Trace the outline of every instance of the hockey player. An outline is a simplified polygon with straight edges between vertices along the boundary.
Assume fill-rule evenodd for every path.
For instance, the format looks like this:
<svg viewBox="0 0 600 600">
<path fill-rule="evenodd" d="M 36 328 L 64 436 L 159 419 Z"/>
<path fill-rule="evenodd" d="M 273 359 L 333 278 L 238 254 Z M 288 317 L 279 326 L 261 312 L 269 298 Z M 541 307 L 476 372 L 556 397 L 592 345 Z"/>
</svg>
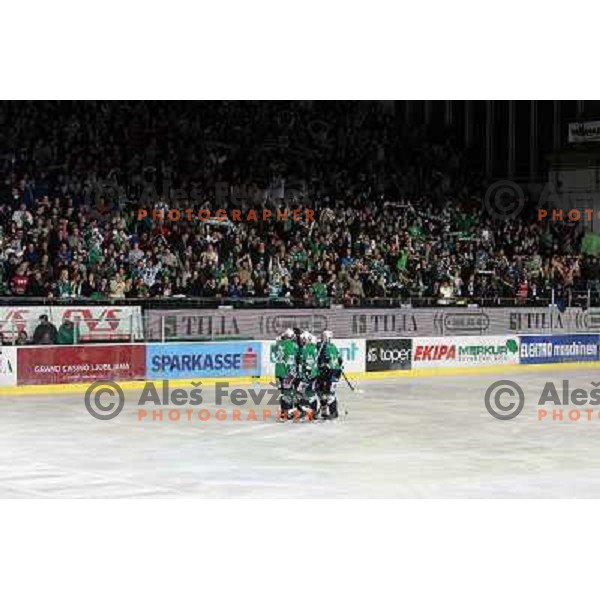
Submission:
<svg viewBox="0 0 600 600">
<path fill-rule="evenodd" d="M 316 394 L 316 381 L 318 373 L 317 360 L 317 350 L 316 341 L 313 335 L 309 331 L 304 331 L 300 336 L 300 343 L 299 366 L 297 390 L 300 401 L 300 407 L 303 412 L 303 416 L 313 419 L 316 414 L 318 406 L 318 398 Z"/>
<path fill-rule="evenodd" d="M 283 360 L 283 345 L 282 343 L 285 337 L 285 331 L 284 333 L 276 337 L 275 342 L 271 345 L 270 350 L 270 359 L 271 363 L 275 365 L 275 377 L 279 388 L 280 386 L 280 380 L 283 375 L 283 369 L 284 365 Z"/>
<path fill-rule="evenodd" d="M 321 344 L 319 345 L 318 356 L 318 383 L 317 388 L 319 393 L 320 407 L 321 415 L 323 419 L 334 419 L 338 417 L 338 411 L 336 393 L 337 383 L 341 377 L 343 366 L 343 360 L 336 345 L 333 342 L 333 335 L 331 331 L 325 330 L 322 334 Z"/>
<path fill-rule="evenodd" d="M 288 329 L 279 337 L 271 348 L 271 359 L 275 364 L 275 374 L 280 394 L 280 407 L 282 418 L 287 419 L 294 407 L 294 403 L 295 391 L 294 386 L 297 375 L 297 360 L 298 348 L 293 330 Z"/>
<path fill-rule="evenodd" d="M 296 327 L 295 326 L 292 330 L 295 340 L 298 346 L 299 348 L 301 344 L 301 339 L 302 331 L 300 328 Z"/>
</svg>

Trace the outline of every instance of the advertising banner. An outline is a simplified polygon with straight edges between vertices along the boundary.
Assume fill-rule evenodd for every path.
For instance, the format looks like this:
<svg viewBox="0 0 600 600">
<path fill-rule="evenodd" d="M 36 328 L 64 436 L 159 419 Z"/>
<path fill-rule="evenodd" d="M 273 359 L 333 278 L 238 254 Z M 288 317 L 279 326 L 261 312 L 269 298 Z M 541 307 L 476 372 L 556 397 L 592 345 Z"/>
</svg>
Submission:
<svg viewBox="0 0 600 600">
<path fill-rule="evenodd" d="M 45 384 L 72 383 L 99 380 L 120 380 L 143 379 L 145 374 L 145 345 L 115 344 L 113 345 L 53 346 L 43 347 L 20 347 L 16 350 L 18 355 L 17 368 L 17 384 Z"/>
<path fill-rule="evenodd" d="M 216 343 L 152 344 L 147 345 L 146 366 L 146 378 L 162 379 L 193 378 L 211 378 L 261 376 L 261 356 L 262 350 L 260 342 L 240 342 L 238 343 Z"/>
<path fill-rule="evenodd" d="M 335 314 L 331 311 L 324 309 L 306 310 L 285 310 L 271 309 L 267 310 L 239 309 L 206 310 L 202 309 L 186 309 L 178 310 L 152 309 L 147 312 L 147 340 L 152 341 L 163 341 L 162 335 L 164 334 L 164 341 L 204 341 L 234 339 L 246 339 L 269 340 L 275 338 L 289 328 L 298 327 L 303 330 L 307 329 L 316 335 L 329 328 L 329 319 Z"/>
<path fill-rule="evenodd" d="M 345 373 L 360 373 L 365 371 L 365 352 L 366 344 L 365 340 L 354 340 L 356 339 L 346 340 L 340 339 L 334 341 L 338 349 L 343 360 Z M 262 365 L 261 374 L 274 376 L 275 370 L 275 364 L 272 360 L 271 351 L 274 342 L 270 341 L 261 342 L 262 350 Z"/>
<path fill-rule="evenodd" d="M 476 366 L 512 364 L 519 364 L 519 337 L 499 336 L 473 337 L 462 336 L 460 337 L 434 338 L 416 338 L 413 343 L 412 365 L 414 369 L 441 367 Z"/>
<path fill-rule="evenodd" d="M 600 360 L 600 335 L 564 335 L 562 336 L 521 336 L 520 341 L 520 363 L 525 364 L 533 364 L 596 361 Z"/>
<path fill-rule="evenodd" d="M 370 372 L 400 370 L 410 370 L 412 363 L 412 347 L 413 339 L 409 338 L 402 338 L 400 339 L 368 340 L 366 347 L 367 358 L 366 363 L 366 371 Z"/>
<path fill-rule="evenodd" d="M 17 386 L 17 355 L 16 348 L 12 347 L 0 346 L 0 387 Z"/>
<path fill-rule="evenodd" d="M 590 121 L 584 122 L 569 123 L 568 128 L 568 139 L 569 143 L 600 142 L 600 121 Z"/>
<path fill-rule="evenodd" d="M 568 308 L 562 311 L 552 307 L 530 308 L 474 308 L 442 307 L 435 309 L 386 309 L 374 310 L 348 309 L 344 311 L 345 318 L 330 318 L 334 333 L 338 337 L 350 330 L 355 337 L 364 337 L 368 339 L 378 339 L 392 337 L 478 336 L 489 336 L 531 333 L 573 333 L 600 332 L 600 309 L 596 308 L 585 310 L 578 308 Z"/>
<path fill-rule="evenodd" d="M 344 370 L 347 373 L 357 373 L 365 371 L 366 355 L 366 341 L 361 339 L 338 339 L 333 341 L 338 348 L 341 356 L 343 360 Z"/>
<path fill-rule="evenodd" d="M 207 310 L 196 309 L 174 310 L 151 310 L 147 312 L 148 340 L 161 342 L 163 333 L 165 341 L 204 341 L 240 339 L 272 340 L 289 328 L 307 329 L 317 336 L 325 329 L 333 331 L 335 339 L 369 339 L 376 340 L 389 338 L 451 336 L 480 336 L 534 333 L 547 334 L 600 332 L 600 309 L 567 308 L 563 311 L 551 307 L 531 308 L 478 308 L 441 307 L 422 309 L 405 308 L 393 309 L 349 309 L 341 308 L 305 310 L 253 309 Z"/>
<path fill-rule="evenodd" d="M 143 330 L 140 306 L 14 306 L 12 307 L 0 307 L 0 332 L 6 341 L 13 341 L 19 333 L 24 332 L 30 345 L 36 337 L 36 330 L 40 324 L 40 317 L 44 315 L 48 317 L 48 321 L 58 330 L 65 319 L 73 321 L 78 332 L 78 340 L 100 342 L 121 341 L 138 340 L 143 340 Z"/>
</svg>

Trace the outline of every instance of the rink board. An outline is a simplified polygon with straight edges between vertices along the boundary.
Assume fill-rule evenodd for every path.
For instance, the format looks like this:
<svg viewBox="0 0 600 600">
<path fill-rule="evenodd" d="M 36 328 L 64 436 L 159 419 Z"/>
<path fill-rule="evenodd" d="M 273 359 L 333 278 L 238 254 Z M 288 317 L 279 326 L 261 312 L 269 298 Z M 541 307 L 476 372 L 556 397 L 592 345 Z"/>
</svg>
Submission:
<svg viewBox="0 0 600 600">
<path fill-rule="evenodd" d="M 555 371 L 559 365 L 561 371 L 600 369 L 600 361 L 590 362 L 554 363 L 542 364 L 515 364 L 498 366 L 464 367 L 455 368 L 447 367 L 379 372 L 348 373 L 348 380 L 356 381 L 379 380 L 401 378 L 425 379 L 433 377 L 454 376 L 476 377 L 480 375 L 499 374 L 517 374 L 527 372 Z M 91 383 L 81 383 L 36 385 L 24 385 L 8 387 L 0 387 L 0 395 L 19 395 L 23 394 L 36 395 L 85 392 Z M 219 383 L 234 383 L 241 386 L 273 383 L 274 378 L 271 374 L 257 377 L 219 378 L 203 378 L 202 383 L 210 386 Z M 124 390 L 142 390 L 147 382 L 156 381 L 154 378 L 145 380 L 125 381 L 118 382 L 120 387 Z M 190 387 L 199 380 L 195 379 L 172 379 L 166 380 L 174 387 Z"/>
<path fill-rule="evenodd" d="M 164 379 L 184 387 L 200 379 L 208 384 L 227 382 L 239 384 L 268 383 L 274 381 L 274 366 L 271 355 L 272 341 L 239 341 L 233 343 L 220 342 L 157 344 L 105 344 L 53 347 L 3 347 L 0 365 L 0 393 L 46 393 L 51 390 L 70 392 L 85 391 L 92 380 L 116 380 L 123 389 L 141 389 L 148 380 Z M 559 368 L 570 369 L 600 367 L 600 334 L 538 335 L 524 336 L 474 336 L 391 338 L 376 340 L 355 339 L 337 340 L 348 378 L 360 380 L 448 375 L 502 374 L 508 372 Z M 188 368 L 199 360 L 204 367 L 200 371 Z"/>
</svg>

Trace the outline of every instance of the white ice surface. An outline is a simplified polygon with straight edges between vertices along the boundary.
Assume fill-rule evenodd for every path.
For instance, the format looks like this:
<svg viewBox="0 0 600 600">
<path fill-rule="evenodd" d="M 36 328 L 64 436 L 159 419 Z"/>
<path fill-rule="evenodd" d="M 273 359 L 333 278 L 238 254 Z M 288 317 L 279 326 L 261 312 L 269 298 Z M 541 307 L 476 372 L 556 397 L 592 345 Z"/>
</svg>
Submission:
<svg viewBox="0 0 600 600">
<path fill-rule="evenodd" d="M 110 498 L 133 497 L 308 498 L 398 497 L 421 498 L 488 497 L 600 497 L 600 418 L 590 422 L 537 422 L 537 401 L 545 381 L 569 379 L 572 387 L 591 389 L 590 382 L 600 378 L 594 370 L 557 372 L 511 373 L 506 376 L 456 376 L 425 379 L 402 379 L 360 383 L 363 394 L 351 394 L 344 385 L 339 386 L 350 414 L 342 421 L 321 423 L 293 423 L 216 421 L 138 422 L 137 415 L 139 391 L 129 391 L 124 411 L 112 421 L 96 421 L 86 412 L 82 392 L 49 396 L 1 395 L 0 400 L 0 498 Z M 523 414 L 511 421 L 496 421 L 486 411 L 483 400 L 486 388 L 499 378 L 514 379 L 524 388 L 527 401 Z M 203 408 L 216 409 L 209 388 L 205 387 Z"/>
</svg>

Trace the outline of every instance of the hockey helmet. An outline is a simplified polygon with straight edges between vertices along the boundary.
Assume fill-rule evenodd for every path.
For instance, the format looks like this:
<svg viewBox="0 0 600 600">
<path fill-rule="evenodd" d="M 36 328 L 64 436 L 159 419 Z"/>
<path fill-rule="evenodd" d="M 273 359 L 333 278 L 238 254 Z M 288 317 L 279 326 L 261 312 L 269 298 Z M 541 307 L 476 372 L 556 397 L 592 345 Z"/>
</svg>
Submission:
<svg viewBox="0 0 600 600">
<path fill-rule="evenodd" d="M 300 341 L 302 344 L 306 344 L 311 342 L 312 336 L 310 332 L 306 330 L 300 334 Z"/>
</svg>

